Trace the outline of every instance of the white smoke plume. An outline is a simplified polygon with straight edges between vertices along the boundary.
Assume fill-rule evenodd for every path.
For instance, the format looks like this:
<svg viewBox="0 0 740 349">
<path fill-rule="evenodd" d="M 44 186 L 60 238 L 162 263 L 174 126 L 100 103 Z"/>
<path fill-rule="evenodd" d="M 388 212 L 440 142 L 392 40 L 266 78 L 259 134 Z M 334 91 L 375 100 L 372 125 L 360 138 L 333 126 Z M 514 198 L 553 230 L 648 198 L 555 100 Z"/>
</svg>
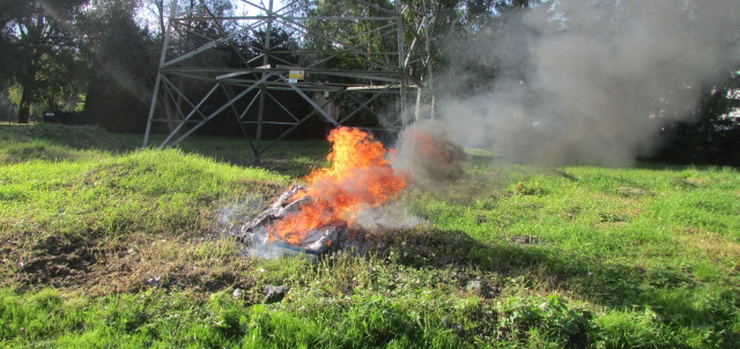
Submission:
<svg viewBox="0 0 740 349">
<path fill-rule="evenodd" d="M 729 70 L 740 63 L 740 0 L 558 0 L 542 4 L 493 28 L 482 28 L 469 42 L 454 41 L 448 48 L 460 65 L 485 63 L 495 67 L 498 78 L 481 87 L 454 86 L 456 71 L 436 79 L 445 83 L 439 94 L 437 118 L 443 122 L 452 139 L 467 147 L 494 147 L 514 160 L 549 165 L 572 163 L 590 163 L 610 165 L 627 165 L 639 154 L 649 152 L 656 133 L 667 121 L 691 118 L 701 94 L 711 88 L 711 84 L 729 75 Z"/>
</svg>

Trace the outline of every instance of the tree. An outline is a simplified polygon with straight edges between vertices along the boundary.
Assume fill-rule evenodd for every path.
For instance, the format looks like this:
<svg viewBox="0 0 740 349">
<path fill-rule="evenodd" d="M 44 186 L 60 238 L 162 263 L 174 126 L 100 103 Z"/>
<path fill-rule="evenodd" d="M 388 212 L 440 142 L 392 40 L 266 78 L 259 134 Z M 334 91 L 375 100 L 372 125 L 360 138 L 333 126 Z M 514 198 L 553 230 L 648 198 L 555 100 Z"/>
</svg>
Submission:
<svg viewBox="0 0 740 349">
<path fill-rule="evenodd" d="M 479 89 L 484 90 L 490 89 L 493 83 L 505 76 L 513 79 L 524 80 L 526 75 L 528 53 L 526 48 L 528 44 L 522 40 L 527 29 L 521 19 L 531 8 L 542 2 L 538 0 L 445 0 L 436 2 L 427 1 L 425 6 L 428 19 L 429 49 L 429 64 L 434 73 L 452 75 L 460 86 L 450 87 L 447 92 L 463 92 L 467 94 Z M 423 0 L 414 0 L 415 3 Z M 516 60 L 509 58 L 515 56 Z"/>
<path fill-rule="evenodd" d="M 330 52 L 335 56 L 325 61 L 322 57 L 314 57 L 310 55 L 305 55 L 307 61 L 302 65 L 311 64 L 315 61 L 321 61 L 321 67 L 348 69 L 377 69 L 384 70 L 388 67 L 398 66 L 398 57 L 392 54 L 388 54 L 396 51 L 397 43 L 395 32 L 389 25 L 393 25 L 393 20 L 368 21 L 361 18 L 376 17 L 388 17 L 393 16 L 396 10 L 394 4 L 387 0 L 371 0 L 362 2 L 341 0 L 327 0 L 323 1 L 304 1 L 297 4 L 299 10 L 309 17 L 331 17 L 360 18 L 360 20 L 347 20 L 343 21 L 331 20 L 308 20 L 300 31 L 303 31 L 303 49 L 325 53 Z"/>
<path fill-rule="evenodd" d="M 158 21 L 158 29 L 157 42 L 158 50 L 162 48 L 166 35 L 170 36 L 167 49 L 169 59 L 191 52 L 208 43 L 225 31 L 221 24 L 213 21 L 199 19 L 199 17 L 216 17 L 230 15 L 232 10 L 231 2 L 227 0 L 146 0 L 145 6 L 154 14 Z M 178 91 L 188 91 L 188 95 L 184 96 L 180 94 L 168 95 L 164 89 L 160 89 L 158 99 L 164 109 L 160 111 L 168 121 L 169 132 L 173 131 L 178 127 L 180 120 L 177 112 L 185 103 L 184 99 L 203 94 L 209 90 L 208 84 L 201 81 L 179 77 L 173 77 L 170 81 Z M 187 60 L 188 64 L 193 67 L 214 67 L 226 65 L 230 57 L 224 50 L 207 50 Z M 167 17 L 172 13 L 186 13 L 176 26 L 167 27 Z"/>
<path fill-rule="evenodd" d="M 12 74 L 13 79 L 20 89 L 20 95 L 18 117 L 20 123 L 28 123 L 30 118 L 31 104 L 44 98 L 44 88 L 68 93 L 70 85 L 77 82 L 67 80 L 69 84 L 65 83 L 64 79 L 77 75 L 65 70 L 71 67 L 70 62 L 74 60 L 78 48 L 73 28 L 74 19 L 88 0 L 34 0 L 22 2 L 17 1 L 5 2 L 0 9 L 3 16 L 0 20 L 2 27 L 2 43 L 8 50 L 3 58 L 13 55 L 16 59 L 8 59 L 14 63 L 15 70 Z M 50 79 L 38 79 L 41 77 Z"/>
<path fill-rule="evenodd" d="M 4 81 L 12 78 L 17 64 L 19 63 L 18 57 L 14 43 L 14 29 L 11 24 L 14 18 L 18 18 L 19 14 L 25 5 L 18 1 L 5 1 L 0 3 L 0 57 L 4 63 L 0 67 L 0 78 Z"/>
<path fill-rule="evenodd" d="M 658 149 L 649 159 L 654 160 L 687 163 L 721 164 L 725 165 L 740 166 L 740 128 L 729 116 L 732 112 L 740 109 L 740 96 L 736 95 L 740 88 L 740 68 L 734 68 L 728 75 L 726 79 L 713 85 L 706 86 L 703 91 L 701 99 L 695 111 L 695 119 L 687 121 L 677 121 L 664 126 L 657 136 L 659 145 Z"/>
<path fill-rule="evenodd" d="M 84 115 L 87 120 L 114 132 L 141 132 L 144 128 L 155 74 L 159 47 L 148 31 L 139 27 L 134 18 L 139 1 L 125 0 L 93 1 L 94 6 L 81 16 L 79 26 L 86 34 L 84 42 L 83 51 L 93 71 L 89 79 Z"/>
</svg>

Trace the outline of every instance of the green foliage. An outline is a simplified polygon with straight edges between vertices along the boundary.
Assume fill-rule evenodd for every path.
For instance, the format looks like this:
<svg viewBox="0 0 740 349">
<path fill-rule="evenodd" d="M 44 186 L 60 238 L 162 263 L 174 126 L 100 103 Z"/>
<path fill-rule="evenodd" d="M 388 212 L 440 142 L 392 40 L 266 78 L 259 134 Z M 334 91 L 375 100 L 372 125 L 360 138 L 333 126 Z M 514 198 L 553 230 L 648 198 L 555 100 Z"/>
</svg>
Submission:
<svg viewBox="0 0 740 349">
<path fill-rule="evenodd" d="M 734 166 L 740 165 L 740 136 L 740 130 L 736 121 L 729 117 L 734 112 L 740 108 L 740 98 L 736 92 L 740 87 L 740 71 L 736 67 L 713 86 L 705 87 L 694 118 L 688 121 L 676 122 L 664 128 L 658 136 L 659 146 L 652 158 L 657 160 L 681 163 L 706 164 L 724 164 Z"/>
<path fill-rule="evenodd" d="M 197 227 L 207 223 L 198 221 L 206 209 L 202 204 L 213 203 L 226 196 L 248 196 L 248 192 L 256 190 L 249 184 L 270 181 L 275 177 L 264 170 L 243 170 L 215 165 L 206 159 L 194 156 L 184 157 L 180 151 L 140 151 L 115 159 L 107 159 L 84 163 L 57 163 L 53 172 L 46 163 L 34 161 L 6 167 L 0 177 L 4 184 L 2 189 L 3 193 L 23 192 L 27 201 L 31 206 L 18 206 L 12 201 L 2 203 L 4 214 L 1 224 L 23 221 L 32 226 L 38 224 L 40 229 L 72 234 L 111 233 L 130 231 L 170 231 Z M 84 219 L 88 214 L 99 218 L 93 221 Z M 140 217 L 152 215 L 148 222 L 142 221 Z M 270 190 L 270 185 L 262 186 L 262 190 Z"/>
<path fill-rule="evenodd" d="M 336 0 L 320 1 L 305 7 L 308 16 L 331 16 L 356 17 L 361 19 L 352 21 L 308 21 L 307 25 L 311 33 L 319 33 L 323 35 L 308 35 L 306 45 L 309 49 L 320 50 L 326 52 L 336 51 L 336 56 L 321 65 L 335 69 L 364 69 L 369 70 L 386 69 L 397 65 L 397 56 L 376 53 L 397 51 L 397 37 L 393 31 L 388 36 L 388 29 L 383 27 L 388 25 L 388 21 L 368 21 L 361 18 L 370 17 L 387 17 L 395 11 L 394 4 L 386 0 L 374 0 L 364 3 Z M 349 53 L 348 48 L 364 54 L 357 54 Z M 338 47 L 337 43 L 343 44 Z"/>
<path fill-rule="evenodd" d="M 14 6 L 2 5 L 3 17 L 0 28 L 3 44 L 11 49 L 2 51 L 2 60 L 10 63 L 9 66 L 14 67 L 13 80 L 22 91 L 19 102 L 19 122 L 28 123 L 32 103 L 45 102 L 47 108 L 53 108 L 66 103 L 60 103 L 56 98 L 74 105 L 77 101 L 71 100 L 78 96 L 84 76 L 84 70 L 80 69 L 81 63 L 76 54 L 77 44 L 74 32 L 69 24 L 74 22 L 74 18 L 87 1 L 81 0 L 52 0 L 43 2 L 35 1 L 18 3 Z"/>
<path fill-rule="evenodd" d="M 523 345 L 529 341 L 540 341 L 561 346 L 581 346 L 587 343 L 587 335 L 589 331 L 590 314 L 581 310 L 569 309 L 563 299 L 557 295 L 550 295 L 547 300 L 539 304 L 532 302 L 542 302 L 540 298 L 523 299 L 517 296 L 511 297 L 497 304 L 498 317 L 497 328 L 497 338 L 516 342 L 521 341 Z"/>
<path fill-rule="evenodd" d="M 84 112 L 87 122 L 97 124 L 113 132 L 132 132 L 143 133 L 145 127 L 158 60 L 161 43 L 154 40 L 150 33 L 141 29 L 135 20 L 136 2 L 128 1 L 108 1 L 99 3 L 86 12 L 78 21 L 78 25 L 87 35 L 84 42 L 84 57 L 93 73 L 88 79 Z"/>
</svg>

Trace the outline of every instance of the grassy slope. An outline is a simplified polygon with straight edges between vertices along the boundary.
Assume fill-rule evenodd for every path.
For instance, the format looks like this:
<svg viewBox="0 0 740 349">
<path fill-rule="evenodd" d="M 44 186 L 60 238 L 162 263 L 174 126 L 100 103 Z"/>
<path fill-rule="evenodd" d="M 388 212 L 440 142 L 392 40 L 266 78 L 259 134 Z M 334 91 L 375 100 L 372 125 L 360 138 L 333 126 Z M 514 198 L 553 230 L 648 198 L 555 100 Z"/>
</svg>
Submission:
<svg viewBox="0 0 740 349">
<path fill-rule="evenodd" d="M 238 247 L 220 234 L 235 222 L 250 217 L 292 179 L 321 163 L 327 147 L 321 142 L 283 143 L 269 157 L 268 166 L 282 174 L 221 163 L 216 160 L 245 165 L 249 157 L 233 150 L 244 148 L 237 140 L 195 139 L 180 150 L 119 151 L 133 148 L 138 139 L 109 135 L 95 128 L 39 126 L 0 128 L 0 277 L 0 343 L 4 346 L 112 346 L 343 347 L 578 346 L 611 347 L 737 347 L 740 328 L 737 296 L 740 229 L 740 175 L 737 170 L 712 168 L 620 169 L 574 167 L 557 170 L 471 165 L 469 178 L 450 188 L 448 198 L 412 190 L 403 199 L 413 213 L 425 219 L 425 225 L 384 239 L 389 247 L 360 257 L 340 253 L 314 260 L 298 256 L 274 261 L 240 258 Z M 264 305 L 263 287 L 272 284 L 292 287 L 284 301 Z M 243 290 L 242 297 L 232 298 L 234 288 Z"/>
</svg>

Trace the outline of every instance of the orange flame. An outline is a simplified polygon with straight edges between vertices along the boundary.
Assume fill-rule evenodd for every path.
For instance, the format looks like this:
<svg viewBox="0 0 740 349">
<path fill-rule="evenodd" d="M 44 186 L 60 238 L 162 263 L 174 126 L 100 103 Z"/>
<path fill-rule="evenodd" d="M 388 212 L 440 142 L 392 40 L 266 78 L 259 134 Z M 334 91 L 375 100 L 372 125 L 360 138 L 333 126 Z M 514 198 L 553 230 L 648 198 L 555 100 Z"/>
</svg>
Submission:
<svg viewBox="0 0 740 349">
<path fill-rule="evenodd" d="M 327 158 L 331 163 L 330 167 L 313 171 L 306 179 L 310 183 L 306 192 L 297 194 L 295 198 L 307 195 L 312 199 L 301 207 L 300 211 L 288 215 L 269 228 L 272 241 L 277 238 L 293 244 L 300 244 L 308 233 L 315 229 L 343 220 L 352 225 L 358 213 L 364 209 L 379 206 L 393 199 L 406 185 L 406 179 L 391 168 L 391 164 L 386 158 L 386 151 L 382 144 L 371 135 L 358 129 L 343 127 L 331 130 L 328 139 L 333 145 L 333 149 Z"/>
</svg>

